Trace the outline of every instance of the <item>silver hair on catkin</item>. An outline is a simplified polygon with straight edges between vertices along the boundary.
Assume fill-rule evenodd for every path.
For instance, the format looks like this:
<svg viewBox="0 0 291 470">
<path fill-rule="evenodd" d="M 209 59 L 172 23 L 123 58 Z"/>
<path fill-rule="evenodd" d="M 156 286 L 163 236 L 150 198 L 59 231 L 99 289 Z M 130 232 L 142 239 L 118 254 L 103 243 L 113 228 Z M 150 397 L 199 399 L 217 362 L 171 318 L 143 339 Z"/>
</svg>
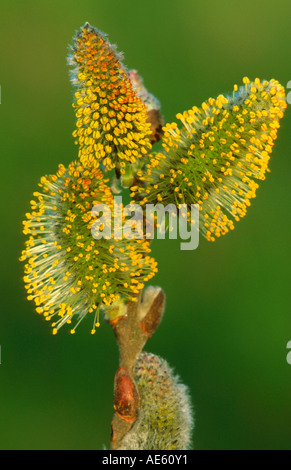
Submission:
<svg viewBox="0 0 291 470">
<path fill-rule="evenodd" d="M 134 372 L 136 381 L 141 398 L 141 407 L 139 411 L 138 417 L 132 429 L 126 435 L 121 443 L 120 450 L 186 450 L 190 448 L 191 444 L 191 434 L 194 426 L 193 413 L 187 388 L 184 384 L 180 383 L 180 378 L 173 373 L 173 371 L 165 360 L 153 354 L 142 352 L 137 360 Z"/>
</svg>

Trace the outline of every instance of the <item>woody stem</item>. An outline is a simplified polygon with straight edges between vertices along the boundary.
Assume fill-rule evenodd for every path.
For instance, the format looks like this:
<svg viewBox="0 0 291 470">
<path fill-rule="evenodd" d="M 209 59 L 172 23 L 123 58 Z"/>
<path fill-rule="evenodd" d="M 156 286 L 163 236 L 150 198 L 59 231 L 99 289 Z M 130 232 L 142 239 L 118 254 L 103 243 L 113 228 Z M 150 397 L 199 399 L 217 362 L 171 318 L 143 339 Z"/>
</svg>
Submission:
<svg viewBox="0 0 291 470">
<path fill-rule="evenodd" d="M 141 352 L 145 344 L 155 331 L 159 324 L 164 310 L 165 298 L 163 291 L 159 288 L 154 288 L 150 287 L 144 293 L 143 298 L 141 292 L 135 302 L 128 302 L 126 315 L 118 318 L 110 322 L 116 338 L 119 350 L 119 368 L 115 375 L 114 386 L 114 407 L 115 413 L 111 425 L 112 432 L 111 437 L 111 450 L 117 450 L 120 446 L 121 442 L 127 432 L 129 432 L 138 416 L 138 412 L 141 404 L 138 389 L 134 377 L 134 368 L 137 358 Z"/>
</svg>

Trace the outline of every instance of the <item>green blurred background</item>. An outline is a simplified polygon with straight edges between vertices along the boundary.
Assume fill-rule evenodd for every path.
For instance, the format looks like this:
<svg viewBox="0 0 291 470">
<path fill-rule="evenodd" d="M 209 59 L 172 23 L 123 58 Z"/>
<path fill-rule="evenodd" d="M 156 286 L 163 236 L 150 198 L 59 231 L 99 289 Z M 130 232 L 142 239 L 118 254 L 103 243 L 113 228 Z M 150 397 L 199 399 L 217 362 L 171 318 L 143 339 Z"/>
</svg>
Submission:
<svg viewBox="0 0 291 470">
<path fill-rule="evenodd" d="M 111 329 L 104 323 L 93 338 L 89 333 L 90 324 L 83 322 L 74 338 L 64 332 L 53 338 L 47 324 L 33 310 L 33 305 L 26 300 L 22 282 L 23 268 L 18 259 L 23 246 L 22 221 L 40 177 L 44 174 L 54 172 L 60 162 L 67 164 L 77 155 L 71 134 L 74 127 L 74 117 L 71 105 L 72 93 L 66 62 L 67 47 L 75 30 L 88 21 L 107 33 L 124 53 L 126 66 L 139 69 L 148 88 L 161 100 L 166 120 L 171 122 L 177 113 L 200 103 L 208 97 L 231 91 L 233 83 L 240 83 L 243 76 L 278 79 L 285 87 L 291 78 L 290 41 L 291 0 L 240 1 L 146 0 L 81 0 L 21 1 L 1 0 L 0 37 L 0 78 L 2 101 L 0 106 L 1 232 L 1 297 L 0 340 L 2 355 L 0 370 L 0 449 L 100 449 L 109 444 L 114 374 L 118 364 L 117 348 Z M 159 262 L 160 270 L 153 283 L 163 287 L 167 295 L 166 313 L 160 328 L 148 344 L 146 349 L 167 359 L 190 388 L 196 415 L 196 427 L 193 437 L 195 449 L 290 449 L 291 396 L 291 366 L 286 362 L 287 343 L 291 338 L 290 305 L 290 137 L 291 114 L 287 110 L 271 162 L 271 173 L 261 188 L 247 216 L 232 233 L 212 244 L 202 240 L 197 251 L 180 252 L 178 241 L 158 241 L 153 244 L 153 252 Z"/>
</svg>

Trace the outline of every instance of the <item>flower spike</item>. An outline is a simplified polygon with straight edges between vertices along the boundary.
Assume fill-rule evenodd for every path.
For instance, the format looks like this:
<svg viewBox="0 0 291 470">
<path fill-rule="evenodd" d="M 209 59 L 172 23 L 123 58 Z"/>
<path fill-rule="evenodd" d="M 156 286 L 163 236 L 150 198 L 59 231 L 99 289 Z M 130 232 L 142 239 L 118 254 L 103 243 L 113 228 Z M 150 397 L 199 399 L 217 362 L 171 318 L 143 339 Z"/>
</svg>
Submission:
<svg viewBox="0 0 291 470">
<path fill-rule="evenodd" d="M 137 359 L 134 371 L 134 375 L 141 399 L 141 403 L 137 419 L 132 428 L 125 436 L 122 441 L 118 450 L 185 450 L 191 448 L 191 435 L 194 425 L 194 421 L 192 407 L 187 387 L 181 383 L 179 376 L 176 376 L 171 368 L 165 360 L 151 353 L 142 352 Z"/>
<path fill-rule="evenodd" d="M 202 104 L 201 108 L 194 107 L 190 110 L 176 116 L 182 123 L 181 130 L 176 123 L 168 124 L 164 127 L 163 152 L 153 155 L 146 167 L 145 174 L 139 173 L 140 180 L 144 181 L 146 187 L 132 188 L 132 197 L 142 199 L 142 203 L 185 204 L 198 204 L 200 209 L 200 230 L 207 240 L 212 241 L 234 229 L 234 223 L 244 217 L 251 200 L 255 197 L 259 181 L 265 179 L 270 156 L 276 139 L 280 120 L 286 107 L 285 91 L 278 81 L 274 80 L 261 82 L 258 78 L 252 83 L 246 76 L 240 89 L 236 84 L 231 96 L 226 97 L 221 95 L 216 99 L 211 98 Z"/>
<path fill-rule="evenodd" d="M 24 223 L 24 234 L 28 236 L 25 249 L 22 254 L 21 261 L 26 261 L 24 281 L 26 285 L 28 300 L 34 301 L 37 313 L 42 314 L 48 320 L 53 319 L 53 332 L 56 333 L 63 324 L 71 324 L 73 317 L 77 319 L 77 325 L 89 312 L 94 316 L 92 334 L 99 325 L 99 311 L 124 300 L 133 301 L 144 286 L 145 282 L 152 278 L 157 270 L 155 260 L 149 256 L 150 250 L 148 242 L 142 239 L 133 240 L 108 238 L 94 239 L 91 230 L 96 217 L 92 208 L 97 204 L 104 203 L 110 208 L 113 203 L 113 195 L 101 171 L 95 168 L 84 168 L 79 161 L 70 164 L 68 169 L 60 165 L 57 174 L 42 178 L 40 184 L 43 191 L 34 193 L 35 200 L 31 201 L 31 213 L 27 214 Z M 71 333 L 75 332 L 76 326 L 71 329 Z"/>
<path fill-rule="evenodd" d="M 117 169 L 121 174 L 125 173 L 126 168 L 148 153 L 151 148 L 150 138 L 151 132 L 150 125 L 147 121 L 147 110 L 146 106 L 135 92 L 127 73 L 121 61 L 122 57 L 108 41 L 105 35 L 86 23 L 75 36 L 71 54 L 69 58 L 69 64 L 73 66 L 72 75 L 72 83 L 77 88 L 73 105 L 77 119 L 77 128 L 73 134 L 79 147 L 79 157 L 83 165 L 94 164 L 96 168 L 101 164 L 108 170 Z"/>
</svg>

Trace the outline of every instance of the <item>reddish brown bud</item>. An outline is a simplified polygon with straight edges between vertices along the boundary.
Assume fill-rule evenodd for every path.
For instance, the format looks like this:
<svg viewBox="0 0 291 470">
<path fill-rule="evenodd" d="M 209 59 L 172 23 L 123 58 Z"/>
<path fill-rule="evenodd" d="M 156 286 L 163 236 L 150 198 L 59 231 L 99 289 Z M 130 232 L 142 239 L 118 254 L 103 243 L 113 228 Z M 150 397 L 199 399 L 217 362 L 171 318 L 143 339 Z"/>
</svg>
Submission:
<svg viewBox="0 0 291 470">
<path fill-rule="evenodd" d="M 154 299 L 150 306 L 149 310 L 143 319 L 140 325 L 144 333 L 147 335 L 148 339 L 153 335 L 159 325 L 163 315 L 165 304 L 165 295 L 161 288 L 156 296 L 155 294 Z"/>
<path fill-rule="evenodd" d="M 151 125 L 152 134 L 150 138 L 152 144 L 156 143 L 162 139 L 163 133 L 164 118 L 161 114 L 159 109 L 153 109 L 147 112 L 147 120 Z"/>
<path fill-rule="evenodd" d="M 133 381 L 129 375 L 123 367 L 120 367 L 116 373 L 115 377 L 114 392 L 114 408 L 119 417 L 126 421 L 134 421 L 136 418 L 140 403 L 139 402 L 139 395 L 136 387 Z"/>
</svg>

